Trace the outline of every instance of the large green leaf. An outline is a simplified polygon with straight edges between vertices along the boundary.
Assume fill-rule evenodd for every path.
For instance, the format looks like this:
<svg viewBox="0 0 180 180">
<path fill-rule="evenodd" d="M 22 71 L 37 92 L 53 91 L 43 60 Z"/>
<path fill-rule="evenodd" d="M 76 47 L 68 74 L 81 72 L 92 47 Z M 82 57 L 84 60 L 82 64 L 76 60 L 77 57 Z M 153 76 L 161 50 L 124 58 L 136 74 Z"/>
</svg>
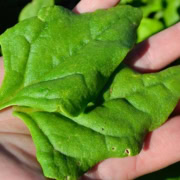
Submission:
<svg viewBox="0 0 180 180">
<path fill-rule="evenodd" d="M 32 109 L 20 107 L 16 109 L 15 115 L 23 119 L 30 130 L 37 149 L 37 157 L 43 169 L 45 176 L 61 180 L 66 179 L 76 179 L 93 166 L 103 160 L 112 157 L 122 157 L 135 155 L 140 152 L 145 135 L 165 122 L 173 110 L 180 98 L 180 66 L 170 68 L 159 73 L 147 74 L 142 75 L 126 67 L 122 68 L 116 76 L 108 89 L 104 94 L 104 100 L 102 100 L 102 104 L 89 105 L 84 112 L 77 117 L 64 117 L 57 113 L 40 112 L 36 109 Z"/>
<path fill-rule="evenodd" d="M 122 61 L 128 52 L 133 46 L 136 40 L 136 29 L 141 19 L 141 10 L 128 6 L 119 6 L 106 10 L 100 10 L 93 13 L 88 13 L 81 15 L 77 15 L 72 12 L 61 7 L 54 6 L 44 8 L 40 11 L 38 17 L 32 18 L 22 21 L 14 27 L 6 31 L 0 38 L 5 64 L 5 77 L 0 92 L 0 109 L 4 108 L 11 105 L 17 105 L 28 106 L 51 112 L 60 112 L 64 114 L 75 116 L 82 112 L 88 103 L 94 101 L 99 93 L 102 89 L 112 73 Z"/>
</svg>

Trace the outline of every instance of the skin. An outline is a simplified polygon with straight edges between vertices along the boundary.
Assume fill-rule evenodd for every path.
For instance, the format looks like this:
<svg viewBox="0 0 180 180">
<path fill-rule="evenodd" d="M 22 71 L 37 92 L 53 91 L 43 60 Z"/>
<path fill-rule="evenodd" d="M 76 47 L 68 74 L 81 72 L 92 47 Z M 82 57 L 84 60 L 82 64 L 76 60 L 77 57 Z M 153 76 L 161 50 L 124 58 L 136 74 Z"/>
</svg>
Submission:
<svg viewBox="0 0 180 180">
<path fill-rule="evenodd" d="M 144 142 L 144 146 L 139 155 L 133 157 L 108 159 L 102 162 L 97 165 L 85 175 L 82 178 L 82 180 L 94 179 L 109 180 L 126 180 L 135 178 L 154 171 L 158 170 L 174 163 L 180 161 L 180 143 L 178 143 L 180 138 L 180 133 L 179 129 L 180 125 L 180 102 L 171 118 L 162 126 L 154 131 L 148 134 Z M 36 153 L 35 148 L 28 130 L 21 120 L 12 116 L 12 109 L 8 108 L 0 112 L 0 179 L 12 180 L 45 180 L 42 174 L 41 169 L 36 159 Z M 180 48 L 178 45 L 180 38 L 180 22 L 178 24 L 153 36 L 147 40 L 137 45 L 128 56 L 126 59 L 126 63 L 130 65 L 131 67 L 143 72 L 151 72 L 159 70 L 163 68 L 180 56 Z M 73 11 L 77 13 L 89 12 L 101 8 L 105 9 L 115 5 L 120 1 L 116 0 L 92 0 L 82 0 Z M 3 70 L 3 62 L 1 57 L 0 64 L 0 82 L 2 82 L 4 73 Z"/>
</svg>

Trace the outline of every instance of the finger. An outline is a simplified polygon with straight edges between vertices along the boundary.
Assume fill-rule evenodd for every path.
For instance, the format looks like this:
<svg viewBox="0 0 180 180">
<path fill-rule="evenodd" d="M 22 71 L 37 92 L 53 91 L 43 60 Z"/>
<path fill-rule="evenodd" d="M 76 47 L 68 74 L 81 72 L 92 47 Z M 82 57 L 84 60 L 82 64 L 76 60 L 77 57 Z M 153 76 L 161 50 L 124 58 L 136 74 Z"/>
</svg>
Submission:
<svg viewBox="0 0 180 180">
<path fill-rule="evenodd" d="M 5 108 L 7 109 L 1 110 L 0 115 L 0 134 L 9 134 L 7 133 L 14 134 L 18 134 L 29 135 L 30 133 L 28 129 L 24 123 L 18 118 L 17 118 L 12 115 L 12 108 Z"/>
<path fill-rule="evenodd" d="M 77 13 L 93 12 L 94 11 L 98 9 L 106 9 L 114 6 L 121 0 L 81 0 L 78 4 L 74 9 L 73 11 Z"/>
<path fill-rule="evenodd" d="M 176 162 L 180 161 L 180 145 L 179 141 L 180 137 L 180 116 L 179 116 L 172 119 L 166 123 L 158 129 L 157 129 L 147 137 L 146 142 L 142 150 L 139 155 L 133 157 L 121 158 L 108 159 L 99 164 L 96 168 L 82 178 L 87 179 L 86 177 L 89 177 L 89 179 L 101 179 L 105 180 L 114 179 L 123 180 L 134 179 L 145 174 L 158 170 Z"/>
<path fill-rule="evenodd" d="M 7 108 L 3 110 L 1 110 L 0 115 L 0 133 L 14 133 L 18 134 L 16 133 L 25 134 L 30 134 L 28 129 L 25 125 L 19 118 L 15 118 L 12 114 L 12 108 Z M 0 59 L 0 84 L 1 86 L 4 76 L 4 69 L 3 60 L 1 56 Z"/>
<path fill-rule="evenodd" d="M 177 23 L 177 24 L 153 36 L 141 43 L 137 45 L 134 49 L 128 56 L 126 60 L 127 63 L 136 69 L 143 70 L 152 70 L 152 71 L 161 69 L 171 63 L 175 60 L 180 57 L 180 44 L 179 46 L 180 38 L 180 23 Z"/>
</svg>

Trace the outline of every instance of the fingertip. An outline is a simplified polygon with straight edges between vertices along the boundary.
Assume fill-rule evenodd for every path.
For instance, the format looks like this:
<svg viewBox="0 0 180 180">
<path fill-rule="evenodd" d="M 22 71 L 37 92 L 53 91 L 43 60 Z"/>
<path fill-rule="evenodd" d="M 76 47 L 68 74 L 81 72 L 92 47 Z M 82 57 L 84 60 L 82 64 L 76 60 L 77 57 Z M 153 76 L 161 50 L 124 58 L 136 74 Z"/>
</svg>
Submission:
<svg viewBox="0 0 180 180">
<path fill-rule="evenodd" d="M 78 13 L 92 12 L 98 9 L 107 9 L 116 5 L 120 0 L 81 0 L 73 10 L 74 12 L 80 14 Z"/>
<path fill-rule="evenodd" d="M 148 39 L 138 44 L 129 54 L 126 59 L 126 63 L 130 65 L 132 67 L 138 70 L 146 72 L 151 71 L 156 71 L 161 69 L 165 67 L 180 57 L 180 48 L 179 44 L 180 38 L 180 23 L 177 23 L 177 24 L 156 34 L 152 36 Z"/>
<path fill-rule="evenodd" d="M 153 69 L 154 71 L 153 63 L 151 63 L 151 59 L 153 59 L 153 54 L 149 52 L 150 45 L 148 40 L 146 40 L 136 45 L 132 50 L 127 56 L 125 59 L 125 63 L 129 65 L 131 67 L 139 72 L 145 73 L 146 72 L 152 72 Z"/>
<path fill-rule="evenodd" d="M 137 156 L 132 156 L 134 157 L 118 158 L 112 158 L 105 160 L 99 164 L 95 171 L 88 172 L 85 176 L 93 180 L 97 180 L 97 179 L 101 180 L 105 180 L 116 179 L 123 180 L 134 179 L 139 173 L 136 171 L 138 170 L 136 167 L 136 160 Z M 82 179 L 85 180 L 87 179 Z M 87 180 L 89 180 L 88 178 Z"/>
</svg>

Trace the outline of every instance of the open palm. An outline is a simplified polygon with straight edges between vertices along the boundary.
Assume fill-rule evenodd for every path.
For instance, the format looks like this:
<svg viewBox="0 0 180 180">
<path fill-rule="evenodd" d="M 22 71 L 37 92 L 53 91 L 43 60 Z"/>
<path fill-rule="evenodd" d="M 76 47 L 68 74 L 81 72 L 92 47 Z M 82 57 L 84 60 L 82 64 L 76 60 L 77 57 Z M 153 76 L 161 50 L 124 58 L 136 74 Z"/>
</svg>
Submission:
<svg viewBox="0 0 180 180">
<path fill-rule="evenodd" d="M 100 163 L 81 179 L 87 179 L 120 180 L 133 179 L 144 174 L 160 169 L 178 161 L 180 161 L 180 145 L 179 141 L 180 137 L 180 115 L 180 109 L 178 106 L 175 113 L 177 115 L 173 117 L 158 129 L 148 135 L 144 143 L 144 147 L 139 155 L 133 157 L 108 159 Z M 0 179 L 11 180 L 43 180 L 47 179 L 43 175 L 40 166 L 37 161 L 35 147 L 29 132 L 27 128 L 21 120 L 12 116 L 12 109 L 8 108 L 0 113 L 0 168 Z M 180 56 L 179 50 L 177 45 L 180 39 L 180 24 L 178 24 L 173 27 L 152 37 L 148 40 L 138 45 L 130 54 L 127 58 L 126 62 L 132 66 L 132 67 L 142 71 L 155 71 L 164 67 Z M 93 11 L 99 8 L 109 8 L 116 4 L 119 0 L 97 0 L 92 3 L 92 0 L 82 0 L 74 10 L 77 13 Z M 3 78 L 3 62 L 1 58 L 0 63 L 0 82 Z M 144 49 L 146 43 L 148 44 L 148 48 Z M 168 47 L 166 47 L 166 42 L 168 42 Z M 152 61 L 155 59 L 159 61 Z M 163 46 L 159 46 L 160 43 Z M 158 47 L 155 47 L 157 43 Z M 173 49 L 169 49 L 170 46 Z"/>
</svg>

